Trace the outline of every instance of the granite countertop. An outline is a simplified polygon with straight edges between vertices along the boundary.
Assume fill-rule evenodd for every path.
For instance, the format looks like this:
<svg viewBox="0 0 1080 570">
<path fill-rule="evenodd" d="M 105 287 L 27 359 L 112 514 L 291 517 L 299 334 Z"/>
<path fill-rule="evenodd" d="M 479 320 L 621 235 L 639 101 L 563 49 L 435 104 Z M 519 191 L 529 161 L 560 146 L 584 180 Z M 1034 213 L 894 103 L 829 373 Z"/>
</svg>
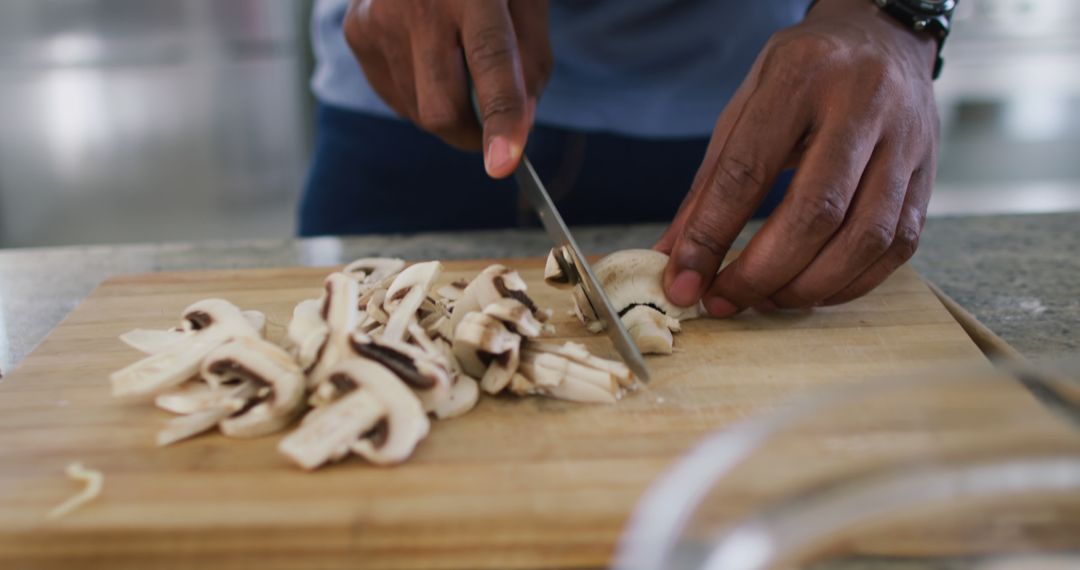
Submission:
<svg viewBox="0 0 1080 570">
<path fill-rule="evenodd" d="M 0 371 L 10 371 L 100 282 L 111 275 L 136 272 L 338 264 L 363 256 L 395 256 L 413 260 L 545 256 L 551 244 L 540 230 L 507 230 L 445 234 L 185 243 L 29 249 L 0 251 Z M 1080 213 L 948 218 L 929 219 L 913 266 L 1029 358 L 1052 358 L 1080 354 L 1080 236 Z M 650 246 L 664 228 L 657 225 L 630 226 L 575 229 L 575 235 L 585 252 L 601 253 L 624 248 Z M 743 244 L 757 226 L 751 225 L 738 242 Z"/>
</svg>

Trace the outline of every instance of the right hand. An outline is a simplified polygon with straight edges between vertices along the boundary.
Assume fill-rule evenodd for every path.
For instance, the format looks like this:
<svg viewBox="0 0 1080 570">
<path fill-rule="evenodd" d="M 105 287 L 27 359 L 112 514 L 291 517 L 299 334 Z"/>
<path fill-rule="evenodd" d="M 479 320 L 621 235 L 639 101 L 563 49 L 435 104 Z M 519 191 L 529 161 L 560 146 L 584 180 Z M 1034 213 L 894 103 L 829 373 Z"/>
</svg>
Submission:
<svg viewBox="0 0 1080 570">
<path fill-rule="evenodd" d="M 533 120 L 537 99 L 551 72 L 552 59 L 547 30 L 548 0 L 351 0 L 344 24 L 345 37 L 373 89 L 394 111 L 459 149 L 483 149 L 486 170 L 494 179 L 510 175 L 519 161 Z M 466 73 L 471 72 L 483 119 L 481 128 L 471 107 Z"/>
</svg>

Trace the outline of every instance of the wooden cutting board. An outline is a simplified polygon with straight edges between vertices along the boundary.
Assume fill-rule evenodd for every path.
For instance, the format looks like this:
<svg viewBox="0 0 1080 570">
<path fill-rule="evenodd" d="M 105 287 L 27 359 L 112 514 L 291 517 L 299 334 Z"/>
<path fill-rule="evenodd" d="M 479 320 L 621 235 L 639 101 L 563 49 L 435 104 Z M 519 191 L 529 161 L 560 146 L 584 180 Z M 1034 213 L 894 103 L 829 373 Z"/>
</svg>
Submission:
<svg viewBox="0 0 1080 570">
<path fill-rule="evenodd" d="M 214 433 L 166 448 L 154 447 L 154 433 L 170 415 L 149 406 L 123 403 L 110 398 L 107 374 L 139 358 L 116 337 L 134 327 L 174 327 L 184 306 L 202 298 L 221 297 L 268 314 L 271 338 L 280 339 L 295 302 L 318 295 L 326 269 L 292 268 L 123 276 L 108 280 L 74 310 L 0 387 L 0 567 L 205 568 L 488 568 L 605 567 L 629 514 L 648 485 L 705 434 L 782 404 L 795 394 L 900 373 L 914 366 L 981 361 L 983 356 L 912 269 L 903 268 L 872 294 L 848 305 L 795 314 L 765 316 L 750 313 L 728 321 L 703 320 L 686 323 L 673 355 L 648 359 L 654 379 L 649 388 L 609 407 L 541 399 L 485 398 L 469 416 L 438 423 L 407 465 L 379 469 L 354 458 L 314 473 L 301 472 L 274 450 L 280 435 L 254 440 L 231 440 Z M 553 307 L 560 338 L 582 339 L 598 354 L 615 356 L 605 337 L 590 337 L 568 313 L 569 297 L 542 284 L 540 259 L 506 262 L 520 270 L 538 304 Z M 72 460 L 105 472 L 102 497 L 60 520 L 46 520 L 45 513 L 81 488 L 62 473 Z M 471 277 L 490 261 L 446 263 L 444 281 Z"/>
</svg>

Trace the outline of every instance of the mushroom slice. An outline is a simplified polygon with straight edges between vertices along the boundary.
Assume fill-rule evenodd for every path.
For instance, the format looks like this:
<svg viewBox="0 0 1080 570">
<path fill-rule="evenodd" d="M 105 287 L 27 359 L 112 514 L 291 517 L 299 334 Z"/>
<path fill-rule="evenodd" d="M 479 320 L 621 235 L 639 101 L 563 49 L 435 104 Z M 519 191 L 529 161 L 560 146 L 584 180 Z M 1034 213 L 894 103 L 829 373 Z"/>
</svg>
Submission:
<svg viewBox="0 0 1080 570">
<path fill-rule="evenodd" d="M 678 307 L 668 300 L 662 286 L 662 275 L 669 256 L 653 250 L 634 249 L 615 252 L 603 258 L 592 266 L 595 274 L 639 349 L 644 353 L 671 354 L 673 341 L 669 333 L 678 331 L 680 321 L 696 318 L 705 313 L 700 303 L 690 307 Z M 604 327 L 593 311 L 579 285 L 573 291 L 576 313 L 591 332 L 599 332 Z M 558 265 L 559 251 L 555 249 L 549 255 L 548 268 Z"/>
<path fill-rule="evenodd" d="M 235 305 L 220 299 L 207 299 L 193 304 L 184 311 L 184 338 L 162 350 L 113 373 L 110 378 L 114 395 L 124 397 L 153 395 L 178 385 L 195 376 L 204 357 L 215 348 L 234 338 L 245 337 L 257 338 L 259 333 Z"/>
<path fill-rule="evenodd" d="M 167 350 L 181 342 L 189 335 L 181 327 L 163 330 L 149 329 L 135 329 L 119 335 L 120 340 L 132 348 L 149 355 L 156 354 Z"/>
<path fill-rule="evenodd" d="M 613 403 L 619 399 L 623 392 L 623 382 L 617 374 L 612 373 L 611 366 L 598 363 L 592 365 L 594 359 L 600 361 L 604 360 L 590 355 L 586 358 L 578 358 L 576 347 L 556 352 L 547 352 L 526 346 L 522 353 L 519 370 L 521 378 L 514 377 L 511 390 L 516 393 L 541 394 L 556 398 L 589 403 Z"/>
<path fill-rule="evenodd" d="M 302 409 L 304 404 L 305 383 L 302 370 L 285 350 L 267 341 L 247 338 L 234 340 L 216 349 L 204 360 L 201 371 L 206 383 L 212 387 L 218 388 L 234 384 L 249 384 L 254 388 L 254 392 L 237 412 L 220 422 L 220 430 L 228 437 L 257 437 L 278 431 L 291 422 Z"/>
<path fill-rule="evenodd" d="M 243 316 L 248 322 L 258 333 L 260 337 L 265 337 L 266 333 L 267 318 L 263 312 L 255 310 L 245 310 L 241 312 Z"/>
<path fill-rule="evenodd" d="M 319 299 L 309 299 L 300 302 L 294 309 L 292 318 L 287 328 L 286 335 L 287 342 L 298 364 L 305 370 L 309 370 L 318 360 L 320 351 L 327 339 L 330 330 L 328 325 L 320 314 L 322 303 Z"/>
<path fill-rule="evenodd" d="M 468 282 L 464 280 L 457 280 L 437 289 L 436 292 L 448 308 L 452 308 L 453 304 L 457 302 L 461 297 L 465 288 L 467 287 Z"/>
<path fill-rule="evenodd" d="M 186 321 L 184 325 L 170 329 L 161 330 L 155 329 L 136 329 L 124 333 L 119 337 L 121 341 L 135 349 L 149 355 L 156 354 L 167 350 L 183 341 L 191 330 L 190 322 Z M 261 337 L 265 335 L 266 317 L 261 311 L 245 310 L 242 314 Z"/>
<path fill-rule="evenodd" d="M 476 405 L 479 395 L 479 388 L 476 380 L 464 374 L 453 354 L 451 346 L 444 338 L 432 339 L 420 325 L 412 324 L 409 328 L 411 340 L 428 355 L 442 355 L 440 362 L 448 364 L 448 371 L 452 386 L 446 397 L 436 402 L 430 402 L 432 407 L 428 408 L 428 402 L 424 402 L 427 410 L 434 413 L 438 419 L 447 419 L 459 416 L 471 410 Z"/>
<path fill-rule="evenodd" d="M 488 305 L 483 309 L 483 313 L 494 317 L 503 323 L 510 331 L 527 338 L 537 338 L 544 330 L 544 325 L 537 319 L 529 308 L 516 299 L 510 298 L 502 298 Z"/>
<path fill-rule="evenodd" d="M 404 341 L 407 326 L 417 319 L 417 313 L 442 270 L 442 264 L 436 260 L 412 265 L 398 274 L 387 290 L 382 306 L 389 315 L 382 337 L 394 341 Z"/>
<path fill-rule="evenodd" d="M 155 405 L 164 410 L 177 414 L 186 415 L 218 407 L 226 400 L 235 387 L 212 387 L 200 378 L 190 380 L 174 389 L 158 395 L 154 401 Z"/>
<path fill-rule="evenodd" d="M 632 372 L 623 362 L 599 357 L 593 354 L 582 344 L 568 341 L 561 345 L 553 343 L 541 342 L 529 342 L 523 349 L 531 353 L 543 352 L 555 354 L 582 365 L 604 371 L 611 375 L 622 388 L 632 388 L 636 386 L 636 379 Z"/>
<path fill-rule="evenodd" d="M 568 290 L 575 286 L 578 282 L 576 271 L 561 248 L 557 247 L 551 250 L 545 264 L 544 275 L 544 279 L 545 283 L 554 288 L 559 289 Z"/>
<path fill-rule="evenodd" d="M 498 319 L 481 312 L 465 313 L 461 322 L 455 331 L 452 347 L 453 353 L 466 374 L 480 378 L 480 387 L 486 392 L 495 394 L 503 390 L 510 381 L 518 366 L 521 336 L 510 331 Z"/>
<path fill-rule="evenodd" d="M 327 462 L 339 459 L 352 452 L 364 457 L 373 463 L 383 465 L 398 463 L 408 458 L 419 441 L 427 435 L 430 423 L 418 399 L 391 371 L 374 361 L 354 357 L 340 363 L 331 370 L 327 381 L 342 386 L 342 395 L 324 407 L 309 414 L 298 428 L 280 442 L 279 450 L 305 469 L 314 469 Z"/>
<path fill-rule="evenodd" d="M 391 371 L 414 392 L 421 402 L 425 411 L 432 412 L 442 419 L 447 412 L 456 411 L 456 407 L 449 404 L 453 394 L 453 383 L 450 364 L 440 351 L 427 351 L 421 347 L 389 339 L 384 337 L 376 338 L 360 333 L 352 335 L 351 344 L 354 353 L 363 358 L 375 361 Z"/>
<path fill-rule="evenodd" d="M 190 383 L 173 392 L 159 396 L 155 402 L 161 407 L 186 414 L 170 421 L 158 435 L 158 444 L 164 446 L 218 426 L 227 437 L 257 437 L 278 431 L 294 419 L 303 408 L 304 380 L 302 370 L 283 349 L 265 340 L 249 338 L 237 338 L 213 350 L 203 361 L 200 372 L 203 380 L 196 383 Z"/>
<path fill-rule="evenodd" d="M 503 298 L 515 299 L 528 308 L 539 321 L 547 321 L 550 312 L 540 310 L 526 292 L 527 286 L 518 273 L 502 265 L 496 264 L 484 269 L 464 290 L 459 300 L 455 303 L 451 317 L 451 330 L 456 331 L 459 325 L 468 313 L 481 311 L 491 304 Z"/>
<path fill-rule="evenodd" d="M 342 272 L 357 281 L 363 289 L 374 286 L 389 277 L 398 273 L 405 267 L 406 263 L 403 259 L 393 258 L 360 258 L 343 267 Z"/>
<path fill-rule="evenodd" d="M 315 353 L 314 361 L 305 367 L 305 371 L 308 375 L 308 387 L 313 388 L 321 384 L 326 380 L 329 370 L 342 360 L 351 356 L 351 349 L 349 345 L 349 338 L 353 331 L 357 330 L 362 314 L 357 305 L 360 285 L 352 278 L 342 273 L 332 273 L 324 280 L 324 292 L 321 298 L 319 315 L 326 325 L 325 336 Z M 315 341 L 309 341 L 308 348 L 315 345 Z"/>
</svg>

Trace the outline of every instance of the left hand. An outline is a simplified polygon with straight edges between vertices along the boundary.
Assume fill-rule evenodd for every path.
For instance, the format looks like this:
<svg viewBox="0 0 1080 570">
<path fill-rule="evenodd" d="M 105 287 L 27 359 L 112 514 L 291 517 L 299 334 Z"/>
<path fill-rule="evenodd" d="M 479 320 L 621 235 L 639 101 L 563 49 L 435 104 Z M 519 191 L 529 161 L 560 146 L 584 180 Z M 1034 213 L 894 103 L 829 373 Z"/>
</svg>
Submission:
<svg viewBox="0 0 1080 570">
<path fill-rule="evenodd" d="M 799 308 L 850 301 L 871 291 L 914 254 L 924 222 L 936 168 L 939 129 L 931 78 L 936 50 L 935 39 L 905 28 L 867 0 L 820 0 L 803 22 L 774 34 L 717 122 L 706 156 L 686 199 L 656 248 L 672 255 L 664 276 L 664 287 L 672 302 L 686 307 L 702 298 L 710 316 L 728 317 L 748 308 Z M 717 273 L 729 248 L 782 169 L 798 165 L 787 195 L 737 259 Z"/>
</svg>

